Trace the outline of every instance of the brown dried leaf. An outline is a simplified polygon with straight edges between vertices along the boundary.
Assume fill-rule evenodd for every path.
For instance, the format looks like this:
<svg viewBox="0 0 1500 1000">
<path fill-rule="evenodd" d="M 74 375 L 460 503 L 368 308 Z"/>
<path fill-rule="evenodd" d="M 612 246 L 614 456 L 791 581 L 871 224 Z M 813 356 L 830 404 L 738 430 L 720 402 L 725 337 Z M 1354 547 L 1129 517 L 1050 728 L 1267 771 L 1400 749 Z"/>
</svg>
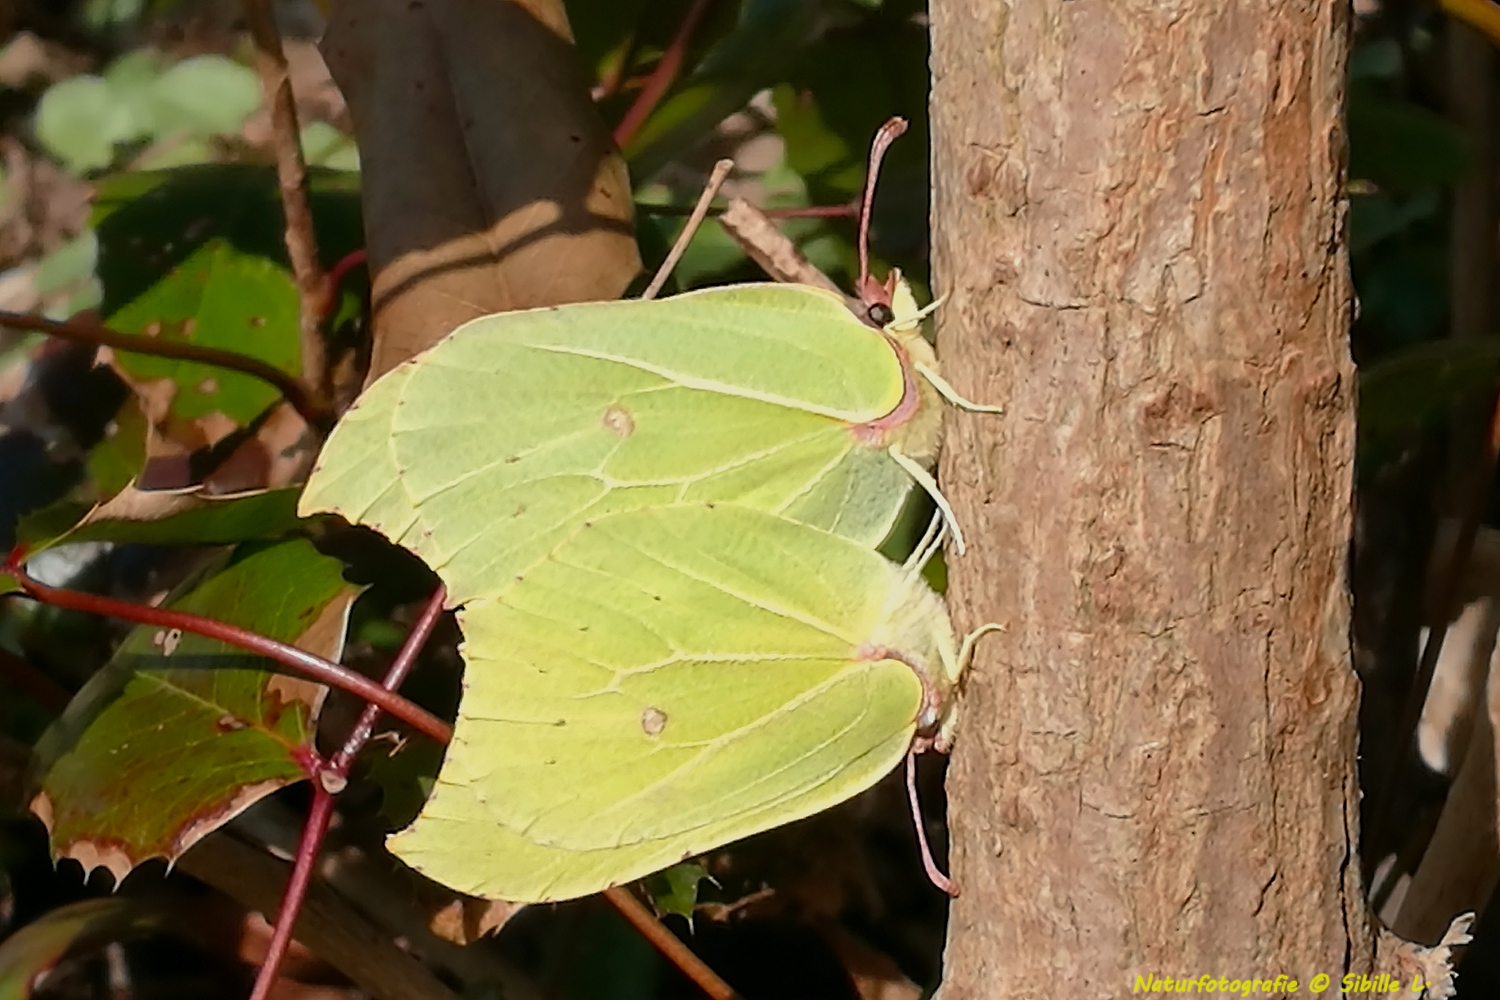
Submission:
<svg viewBox="0 0 1500 1000">
<path fill-rule="evenodd" d="M 509 919 L 528 905 L 497 900 L 488 900 L 469 897 L 455 897 L 433 912 L 429 927 L 434 934 L 454 944 L 467 945 L 500 930 Z"/>
<path fill-rule="evenodd" d="M 335 0 L 323 44 L 325 59 L 348 100 L 361 154 L 368 261 L 373 278 L 374 336 L 369 376 L 372 380 L 470 319 L 499 311 L 617 297 L 641 267 L 631 229 L 631 197 L 627 173 L 592 105 L 587 82 L 579 70 L 561 0 Z"/>
</svg>

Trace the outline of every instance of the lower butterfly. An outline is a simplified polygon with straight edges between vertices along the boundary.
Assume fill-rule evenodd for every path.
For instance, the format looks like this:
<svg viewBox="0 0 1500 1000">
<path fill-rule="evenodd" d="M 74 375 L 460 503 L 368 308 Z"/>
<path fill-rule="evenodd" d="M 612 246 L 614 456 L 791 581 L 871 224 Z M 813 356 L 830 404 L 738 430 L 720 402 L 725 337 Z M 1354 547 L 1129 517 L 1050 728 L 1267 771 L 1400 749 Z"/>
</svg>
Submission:
<svg viewBox="0 0 1500 1000">
<path fill-rule="evenodd" d="M 917 739 L 948 740 L 954 721 L 952 698 L 970 643 L 959 649 L 942 600 L 922 581 L 920 555 L 900 567 L 855 541 L 778 515 L 726 504 L 686 504 L 625 510 L 583 522 L 536 564 L 463 607 L 465 685 L 453 739 L 431 795 L 413 825 L 389 839 L 390 850 L 426 875 L 467 894 L 527 902 L 568 899 L 626 882 L 740 838 L 822 811 L 866 789 L 899 764 Z"/>
</svg>

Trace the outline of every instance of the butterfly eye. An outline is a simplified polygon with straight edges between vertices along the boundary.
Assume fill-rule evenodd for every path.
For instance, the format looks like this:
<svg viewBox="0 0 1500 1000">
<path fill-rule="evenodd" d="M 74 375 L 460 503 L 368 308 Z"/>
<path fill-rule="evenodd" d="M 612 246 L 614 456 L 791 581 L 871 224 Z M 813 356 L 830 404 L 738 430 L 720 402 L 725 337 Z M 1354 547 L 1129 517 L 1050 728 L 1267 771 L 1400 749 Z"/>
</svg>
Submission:
<svg viewBox="0 0 1500 1000">
<path fill-rule="evenodd" d="M 879 302 L 869 304 L 866 311 L 867 317 L 871 323 L 880 328 L 884 328 L 894 322 L 895 318 L 892 308 L 887 304 Z"/>
</svg>

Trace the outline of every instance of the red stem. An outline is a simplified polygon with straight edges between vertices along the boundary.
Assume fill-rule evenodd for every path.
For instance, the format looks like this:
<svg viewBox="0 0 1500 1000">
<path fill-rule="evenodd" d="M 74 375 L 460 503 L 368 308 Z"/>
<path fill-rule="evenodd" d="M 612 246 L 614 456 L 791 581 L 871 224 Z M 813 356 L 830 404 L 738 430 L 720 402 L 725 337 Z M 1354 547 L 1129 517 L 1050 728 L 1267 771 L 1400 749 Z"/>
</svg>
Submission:
<svg viewBox="0 0 1500 1000">
<path fill-rule="evenodd" d="M 359 248 L 344 256 L 328 271 L 326 279 L 326 294 L 320 308 L 320 321 L 326 324 L 331 318 L 337 305 L 342 283 L 355 268 L 367 264 L 367 254 L 365 248 Z"/>
<path fill-rule="evenodd" d="M 616 127 L 614 133 L 614 142 L 622 149 L 631 141 L 661 100 L 676 77 L 682 65 L 691 36 L 708 5 L 709 0 L 694 0 L 672 41 L 667 48 L 638 96 Z"/>
<path fill-rule="evenodd" d="M 604 891 L 603 895 L 630 924 L 686 975 L 712 1000 L 742 1000 L 737 993 L 658 919 L 652 912 L 625 887 L 615 886 Z"/>
<path fill-rule="evenodd" d="M 842 218 L 856 218 L 859 210 L 855 204 L 827 206 L 811 206 L 763 209 L 763 213 L 767 218 L 776 219 L 821 218 L 833 219 Z"/>
<path fill-rule="evenodd" d="M 81 592 L 47 586 L 29 577 L 21 567 L 19 549 L 0 569 L 13 576 L 31 598 L 52 606 L 118 618 L 136 623 L 184 631 L 220 641 L 268 658 L 298 673 L 363 698 L 433 739 L 445 744 L 451 736 L 451 727 L 431 713 L 365 677 L 328 660 L 293 646 L 231 624 L 191 613 L 136 604 Z"/>
<path fill-rule="evenodd" d="M 446 593 L 445 587 L 440 584 L 431 596 L 384 677 L 382 687 L 386 690 L 394 692 L 404 683 L 442 614 Z M 357 755 L 370 738 L 381 711 L 378 705 L 368 704 L 342 747 L 331 759 L 330 770 L 341 779 L 346 779 Z M 451 728 L 445 725 L 446 733 L 442 741 L 446 743 L 451 737 Z"/>
<path fill-rule="evenodd" d="M 313 784 L 314 798 L 300 838 L 293 867 L 275 922 L 275 926 L 249 1000 L 267 1000 L 291 943 L 296 922 L 311 882 L 312 875 L 331 821 L 336 794 L 344 788 L 356 757 L 370 737 L 381 710 L 376 704 L 368 704 L 338 752 L 327 761 L 319 760 L 315 769 Z M 382 689 L 393 693 L 404 682 L 442 613 L 446 593 L 441 584 L 431 596 L 382 680 Z"/>
<path fill-rule="evenodd" d="M 334 806 L 334 796 L 315 778 L 313 784 L 314 798 L 300 837 L 293 869 L 290 875 L 268 947 L 249 1000 L 267 1000 L 290 945 L 297 916 L 310 884 L 316 860 L 320 852 L 322 843 L 330 824 Z"/>
</svg>

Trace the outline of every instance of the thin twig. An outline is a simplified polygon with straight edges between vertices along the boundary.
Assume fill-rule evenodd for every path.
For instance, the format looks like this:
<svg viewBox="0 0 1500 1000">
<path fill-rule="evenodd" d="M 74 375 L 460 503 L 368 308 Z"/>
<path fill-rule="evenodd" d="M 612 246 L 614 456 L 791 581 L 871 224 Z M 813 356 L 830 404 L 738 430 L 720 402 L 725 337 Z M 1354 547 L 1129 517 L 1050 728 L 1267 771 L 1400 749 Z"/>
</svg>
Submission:
<svg viewBox="0 0 1500 1000">
<path fill-rule="evenodd" d="M 677 238 L 669 253 L 641 297 L 646 300 L 654 298 L 659 292 L 684 253 L 708 213 L 712 200 L 734 167 L 732 159 L 721 159 L 716 162 L 709 179 L 692 213 Z"/>
<path fill-rule="evenodd" d="M 43 333 L 58 339 L 109 347 L 115 350 L 211 365 L 251 376 L 272 385 L 309 424 L 317 427 L 330 416 L 323 396 L 312 393 L 293 376 L 267 363 L 245 355 L 180 341 L 124 333 L 105 326 L 96 320 L 78 316 L 66 321 L 51 320 L 41 316 L 0 310 L 0 326 Z"/>
<path fill-rule="evenodd" d="M 299 295 L 299 325 L 302 380 L 312 395 L 326 399 L 331 393 L 330 371 L 321 326 L 326 280 L 319 256 L 307 190 L 307 172 L 289 70 L 270 0 L 245 0 L 244 13 L 255 47 L 255 60 L 265 102 L 271 115 L 272 140 L 285 219 L 285 241 Z"/>
<path fill-rule="evenodd" d="M 443 612 L 446 595 L 446 588 L 440 584 L 432 594 L 388 670 L 382 684 L 384 688 L 393 692 L 399 689 L 415 665 L 418 656 L 426 644 Z M 342 747 L 331 760 L 330 769 L 340 777 L 346 779 L 356 757 L 370 738 L 381 711 L 379 705 L 371 704 L 366 706 Z"/>
<path fill-rule="evenodd" d="M 267 1000 L 291 942 L 296 920 L 311 883 L 315 863 L 330 824 L 336 798 L 315 778 L 313 784 L 313 800 L 303 827 L 294 862 L 275 921 L 274 929 L 250 996 L 250 1000 Z"/>
<path fill-rule="evenodd" d="M 186 612 L 131 603 L 97 595 L 47 586 L 25 574 L 16 552 L 0 570 L 14 577 L 30 598 L 51 606 L 112 617 L 141 624 L 179 630 L 217 640 L 270 659 L 295 672 L 362 698 L 435 740 L 446 744 L 453 731 L 447 723 L 406 699 L 387 690 L 368 678 L 319 656 L 229 623 Z"/>
<path fill-rule="evenodd" d="M 313 801 L 300 838 L 293 868 L 276 917 L 274 929 L 249 1000 L 266 1000 L 283 964 L 332 817 L 336 795 L 343 790 L 356 757 L 369 739 L 380 713 L 379 706 L 368 704 L 338 752 L 326 762 L 320 762 L 313 783 Z M 443 611 L 446 589 L 440 585 L 434 592 L 386 673 L 381 686 L 392 694 L 399 688 L 414 665 Z"/>
<path fill-rule="evenodd" d="M 732 198 L 718 220 L 728 234 L 770 277 L 779 282 L 808 284 L 843 296 L 843 292 L 836 283 L 810 262 L 793 241 L 788 237 L 759 209 L 741 198 Z M 859 303 L 855 300 L 847 300 L 853 310 Z"/>
<path fill-rule="evenodd" d="M 648 910 L 643 903 L 625 888 L 619 886 L 604 890 L 605 897 L 627 921 L 713 1000 L 739 1000 L 739 995 Z"/>
<path fill-rule="evenodd" d="M 683 63 L 691 36 L 708 5 L 709 0 L 695 0 L 684 17 L 673 39 L 664 52 L 640 93 L 614 130 L 614 142 L 622 149 L 631 141 L 661 100 L 677 76 Z"/>
</svg>

